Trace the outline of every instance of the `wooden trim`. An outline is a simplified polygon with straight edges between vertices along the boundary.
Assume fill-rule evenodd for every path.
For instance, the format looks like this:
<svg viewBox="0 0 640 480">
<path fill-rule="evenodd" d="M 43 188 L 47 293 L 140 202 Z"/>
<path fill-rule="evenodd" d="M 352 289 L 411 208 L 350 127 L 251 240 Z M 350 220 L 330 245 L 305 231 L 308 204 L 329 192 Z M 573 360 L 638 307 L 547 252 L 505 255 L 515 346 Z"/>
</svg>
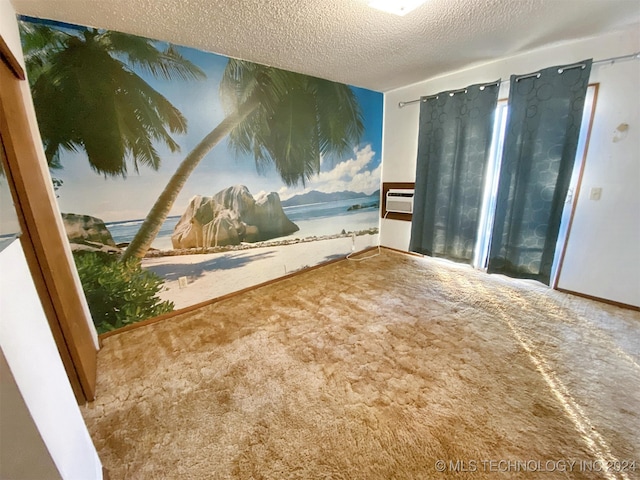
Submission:
<svg viewBox="0 0 640 480">
<path fill-rule="evenodd" d="M 102 468 L 103 480 L 110 480 L 110 478 L 109 471 L 104 467 Z"/>
<path fill-rule="evenodd" d="M 640 307 L 611 300 L 582 293 L 564 289 L 560 288 L 556 288 L 557 291 L 571 295 L 599 302 L 625 309 L 636 311 L 640 311 Z"/>
<path fill-rule="evenodd" d="M 32 240 L 20 206 L 20 199 L 15 196 L 16 189 L 8 165 L 3 163 L 4 170 L 7 182 L 10 188 L 18 219 L 21 232 L 19 239 L 37 292 L 47 319 L 56 318 L 55 310 L 44 280 Z M 85 403 L 84 394 L 70 356 L 61 330 L 57 322 L 49 322 L 52 334 L 56 345 L 65 345 L 65 348 L 58 349 L 66 372 L 76 399 L 80 403 Z M 4 151 L 4 146 L 2 142 L 2 136 L 0 133 L 0 146 Z"/>
<path fill-rule="evenodd" d="M 415 182 L 383 182 L 382 186 L 381 195 L 381 208 L 380 210 L 381 218 L 386 219 L 390 219 L 406 221 L 412 221 L 412 214 L 406 213 L 387 212 L 386 207 L 386 195 L 389 189 L 411 189 L 415 188 Z"/>
<path fill-rule="evenodd" d="M 258 284 L 202 302 L 158 316 L 108 332 L 101 334 L 99 338 L 102 346 L 102 341 L 110 337 L 117 335 L 143 327 L 155 324 L 193 311 L 237 296 L 311 271 L 320 268 L 339 262 L 348 261 L 347 256 L 341 258 L 335 259 L 310 267 Z M 558 291 L 609 304 L 623 308 L 640 311 L 638 307 L 565 290 L 561 289 L 557 289 Z M 424 258 L 425 256 L 421 254 L 397 249 L 381 245 L 381 246 L 370 247 L 359 252 L 358 255 L 366 253 L 379 248 L 402 254 L 419 258 Z"/>
<path fill-rule="evenodd" d="M 603 303 L 621 308 L 636 311 L 640 311 L 640 307 L 594 296 L 560 288 L 556 288 L 554 289 L 560 292 Z M 418 253 L 405 251 L 397 249 L 390 247 L 382 246 L 380 247 L 384 249 L 402 254 L 424 258 L 425 256 Z"/>
<path fill-rule="evenodd" d="M 426 256 L 424 255 L 416 252 L 406 251 L 398 249 L 392 247 L 382 246 L 381 244 L 381 248 L 394 252 L 416 257 L 423 258 Z"/>
<path fill-rule="evenodd" d="M 97 354 L 90 327 L 91 320 L 87 315 L 78 290 L 75 286 L 74 267 L 65 253 L 66 239 L 55 203 L 51 181 L 45 165 L 44 153 L 38 137 L 32 133 L 32 125 L 28 111 L 33 108 L 27 102 L 28 88 L 25 82 L 17 77 L 15 72 L 5 67 L 4 61 L 0 66 L 0 132 L 6 154 L 7 176 L 11 176 L 12 194 L 22 219 L 22 242 L 26 257 L 48 321 L 77 400 L 82 403 L 95 398 Z"/>
<path fill-rule="evenodd" d="M 590 143 L 597 105 L 600 84 L 598 83 L 588 84 L 588 88 L 592 86 L 595 88 L 592 108 L 584 151 L 579 174 L 575 193 L 573 199 L 569 222 L 557 270 L 552 287 L 554 289 L 559 290 L 558 286 L 571 233 L 574 218 L 580 194 L 585 167 Z"/>
<path fill-rule="evenodd" d="M 14 56 L 2 36 L 0 34 L 0 56 L 2 60 L 9 68 L 13 72 L 14 76 L 20 80 L 25 80 L 26 78 L 23 68 Z"/>
<path fill-rule="evenodd" d="M 99 339 L 102 345 L 103 340 L 112 336 L 163 321 L 222 301 L 281 281 L 287 279 L 339 262 L 348 261 L 347 256 L 338 258 L 296 271 L 280 277 L 264 282 L 202 302 L 161 315 L 145 320 L 99 335 Z M 355 255 L 359 255 L 377 249 L 377 246 L 367 248 L 356 253 Z"/>
</svg>

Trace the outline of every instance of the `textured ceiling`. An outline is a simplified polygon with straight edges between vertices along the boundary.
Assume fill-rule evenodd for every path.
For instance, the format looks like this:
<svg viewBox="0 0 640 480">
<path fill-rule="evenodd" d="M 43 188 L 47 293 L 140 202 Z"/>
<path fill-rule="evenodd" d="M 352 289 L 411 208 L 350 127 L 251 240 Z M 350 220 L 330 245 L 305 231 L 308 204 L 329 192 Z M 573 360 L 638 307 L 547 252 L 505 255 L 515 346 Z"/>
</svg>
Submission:
<svg viewBox="0 0 640 480">
<path fill-rule="evenodd" d="M 591 36 L 627 27 L 640 21 L 640 0 L 431 0 L 402 18 L 368 8 L 365 0 L 10 0 L 17 12 L 22 14 L 132 33 L 363 87 L 379 91 L 387 91 L 451 71 L 555 43 Z"/>
</svg>

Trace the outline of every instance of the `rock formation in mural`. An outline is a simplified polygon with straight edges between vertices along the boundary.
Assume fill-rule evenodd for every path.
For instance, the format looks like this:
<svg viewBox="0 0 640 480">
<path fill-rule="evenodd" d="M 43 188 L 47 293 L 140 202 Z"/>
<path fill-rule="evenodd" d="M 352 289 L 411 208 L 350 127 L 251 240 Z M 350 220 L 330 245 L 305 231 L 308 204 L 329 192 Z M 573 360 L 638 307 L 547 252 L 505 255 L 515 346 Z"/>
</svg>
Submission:
<svg viewBox="0 0 640 480">
<path fill-rule="evenodd" d="M 242 242 L 256 242 L 287 235 L 298 231 L 298 226 L 289 220 L 282 208 L 279 196 L 276 192 L 260 195 L 255 200 L 246 186 L 238 185 L 223 190 L 211 197 L 197 195 L 192 198 L 189 205 L 176 226 L 172 238 L 173 249 L 178 249 L 236 245 Z"/>
<path fill-rule="evenodd" d="M 65 229 L 72 251 L 99 251 L 111 253 L 120 253 L 120 249 L 116 245 L 111 234 L 101 219 L 87 215 L 83 215 L 66 213 L 62 213 L 63 222 Z"/>
</svg>

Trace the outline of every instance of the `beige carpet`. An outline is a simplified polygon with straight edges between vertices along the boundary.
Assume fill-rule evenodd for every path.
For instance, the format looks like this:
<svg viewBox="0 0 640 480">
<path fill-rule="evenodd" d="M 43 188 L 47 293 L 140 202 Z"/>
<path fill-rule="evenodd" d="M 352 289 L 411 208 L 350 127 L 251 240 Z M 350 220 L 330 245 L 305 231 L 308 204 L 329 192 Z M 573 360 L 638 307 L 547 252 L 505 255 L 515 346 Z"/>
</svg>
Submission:
<svg viewBox="0 0 640 480">
<path fill-rule="evenodd" d="M 639 478 L 640 463 L 634 473 L 625 461 L 640 461 L 640 314 L 561 294 L 528 282 L 518 282 L 442 262 L 385 251 L 381 255 L 363 262 L 342 261 L 235 297 L 194 312 L 106 339 L 98 359 L 98 400 L 82 409 L 101 459 L 113 479 L 402 479 L 461 478 Z"/>
</svg>

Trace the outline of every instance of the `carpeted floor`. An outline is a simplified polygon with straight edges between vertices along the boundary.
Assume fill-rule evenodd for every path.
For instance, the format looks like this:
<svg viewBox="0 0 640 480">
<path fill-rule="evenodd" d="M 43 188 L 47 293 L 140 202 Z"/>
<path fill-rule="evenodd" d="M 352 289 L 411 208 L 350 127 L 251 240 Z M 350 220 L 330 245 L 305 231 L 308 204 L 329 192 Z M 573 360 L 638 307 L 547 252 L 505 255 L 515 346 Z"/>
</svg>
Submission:
<svg viewBox="0 0 640 480">
<path fill-rule="evenodd" d="M 640 314 L 562 294 L 529 282 L 518 282 L 447 263 L 383 250 L 382 255 L 362 262 L 338 262 L 180 316 L 105 339 L 98 366 L 98 399 L 82 409 L 100 456 L 112 479 L 329 479 L 546 478 L 638 478 L 640 474 Z"/>
</svg>

